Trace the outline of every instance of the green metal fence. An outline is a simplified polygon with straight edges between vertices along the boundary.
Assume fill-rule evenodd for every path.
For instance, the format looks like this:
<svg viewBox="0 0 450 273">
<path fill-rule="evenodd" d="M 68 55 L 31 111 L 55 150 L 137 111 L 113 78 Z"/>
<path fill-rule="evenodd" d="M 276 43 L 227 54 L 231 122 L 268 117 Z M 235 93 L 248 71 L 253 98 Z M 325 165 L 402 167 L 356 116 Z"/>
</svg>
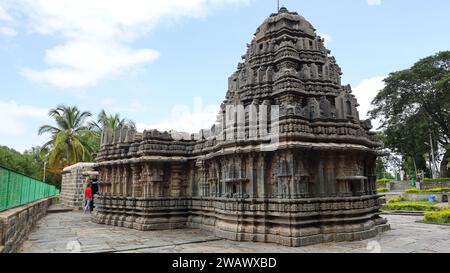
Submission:
<svg viewBox="0 0 450 273">
<path fill-rule="evenodd" d="M 59 190 L 55 186 L 47 184 L 43 182 L 12 171 L 4 168 L 0 167 L 0 211 L 26 204 L 47 197 L 59 195 Z"/>
</svg>

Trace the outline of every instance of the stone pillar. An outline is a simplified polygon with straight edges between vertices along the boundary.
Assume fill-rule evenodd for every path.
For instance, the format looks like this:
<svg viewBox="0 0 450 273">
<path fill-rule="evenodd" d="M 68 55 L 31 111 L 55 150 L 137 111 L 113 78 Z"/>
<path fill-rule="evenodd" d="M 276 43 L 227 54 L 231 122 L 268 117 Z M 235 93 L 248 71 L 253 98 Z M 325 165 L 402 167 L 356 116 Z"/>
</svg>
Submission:
<svg viewBox="0 0 450 273">
<path fill-rule="evenodd" d="M 222 184 L 221 181 L 222 173 L 221 164 L 219 160 L 216 164 L 216 174 L 217 182 L 216 197 L 221 197 L 224 193 L 225 189 Z"/>
<path fill-rule="evenodd" d="M 128 165 L 124 165 L 123 167 L 122 174 L 122 193 L 125 197 L 129 196 L 129 190 L 130 192 L 129 183 L 129 167 Z"/>
<path fill-rule="evenodd" d="M 238 104 L 236 107 L 236 132 L 237 136 L 236 137 L 237 141 L 242 141 L 246 139 L 246 132 L 245 127 L 246 119 L 246 115 L 244 106 L 242 104 Z"/>
<path fill-rule="evenodd" d="M 257 175 L 257 171 L 255 162 L 255 158 L 256 158 L 255 154 L 251 153 L 252 154 L 249 154 L 247 158 L 246 171 L 246 176 L 249 180 L 249 189 L 248 193 L 251 198 L 256 198 L 258 194 Z"/>
<path fill-rule="evenodd" d="M 107 194 L 108 192 L 109 174 L 109 168 L 106 166 L 102 166 L 101 170 L 102 176 L 102 182 L 99 189 L 102 194 Z"/>
<path fill-rule="evenodd" d="M 338 195 L 341 195 L 346 196 L 351 194 L 350 189 L 349 181 L 346 180 L 347 175 L 346 168 L 346 157 L 343 153 L 338 156 L 336 172 L 337 174 L 336 182 L 337 180 L 337 189 Z"/>
<path fill-rule="evenodd" d="M 132 196 L 135 197 L 142 197 L 142 190 L 140 181 L 141 177 L 141 166 L 138 164 L 133 164 L 131 165 L 132 173 Z"/>
<path fill-rule="evenodd" d="M 336 177 L 334 167 L 335 156 L 333 154 L 329 154 L 326 158 L 325 166 L 325 170 L 326 192 L 330 195 L 336 195 Z"/>
<path fill-rule="evenodd" d="M 289 150 L 289 151 L 286 152 L 287 170 L 289 176 L 287 178 L 287 182 L 288 198 L 292 198 L 295 197 L 296 194 L 294 177 L 295 173 L 294 171 L 295 169 L 295 164 L 293 152 Z"/>
<path fill-rule="evenodd" d="M 103 166 L 99 168 L 99 187 L 98 189 L 100 194 L 102 194 L 106 192 L 105 186 L 107 178 L 106 172 L 106 168 Z"/>
<path fill-rule="evenodd" d="M 191 161 L 189 164 L 189 168 L 191 175 L 190 181 L 191 185 L 190 184 L 191 191 L 190 195 L 193 197 L 199 196 L 198 195 L 198 190 L 196 181 L 196 177 L 195 162 Z"/>
<path fill-rule="evenodd" d="M 252 140 L 257 140 L 258 136 L 258 105 L 254 102 L 248 107 L 249 119 L 249 139 Z"/>
<path fill-rule="evenodd" d="M 164 172 L 163 165 L 161 165 L 157 164 L 150 169 L 149 187 L 150 191 L 150 196 L 155 197 L 163 197 L 164 195 Z"/>
<path fill-rule="evenodd" d="M 120 195 L 121 176 L 121 169 L 120 165 L 117 165 L 115 169 L 115 195 L 118 196 Z"/>
<path fill-rule="evenodd" d="M 198 161 L 197 163 L 199 178 L 199 180 L 200 196 L 204 197 L 208 197 L 209 196 L 207 184 L 207 176 L 206 172 L 205 163 L 202 161 Z"/>
<path fill-rule="evenodd" d="M 351 176 L 361 177 L 365 174 L 362 173 L 360 162 L 360 155 L 358 154 L 354 154 L 353 156 L 352 165 Z M 366 190 L 365 187 L 365 179 L 361 179 L 357 181 L 352 181 L 353 189 L 353 194 L 356 195 L 364 195 Z"/>
<path fill-rule="evenodd" d="M 228 165 L 227 159 L 224 159 L 224 161 L 222 161 L 222 173 L 220 177 L 221 177 L 222 191 L 222 195 L 220 196 L 225 197 L 228 193 L 228 191 L 226 183 L 226 179 L 228 179 L 227 170 L 229 163 Z"/>
<path fill-rule="evenodd" d="M 209 162 L 209 173 L 208 177 L 210 188 L 210 196 L 213 197 L 219 197 L 221 193 L 220 192 L 220 184 L 218 167 L 218 163 L 214 160 L 213 160 Z"/>
<path fill-rule="evenodd" d="M 118 175 L 118 166 L 113 166 L 112 169 L 112 195 L 117 195 L 117 186 L 119 178 Z"/>
<path fill-rule="evenodd" d="M 132 197 L 133 195 L 133 174 L 132 170 L 131 165 L 128 165 L 127 171 L 128 175 L 127 186 L 127 195 L 128 197 Z"/>
<path fill-rule="evenodd" d="M 125 166 L 121 165 L 119 165 L 117 169 L 118 173 L 117 194 L 119 196 L 123 196 L 123 189 L 125 182 L 124 184 L 124 179 L 123 175 Z"/>
<path fill-rule="evenodd" d="M 322 153 L 319 157 L 317 172 L 318 170 L 318 193 L 321 197 L 326 195 L 325 183 L 324 170 L 324 163 L 323 156 Z"/>
<path fill-rule="evenodd" d="M 244 159 L 242 154 L 240 154 L 235 157 L 235 167 L 237 171 L 237 175 L 233 178 L 242 179 L 243 179 L 245 175 L 246 171 Z M 241 179 L 237 186 L 238 190 L 238 195 L 239 197 L 243 197 L 244 194 L 247 193 L 246 184 Z"/>
<path fill-rule="evenodd" d="M 108 186 L 108 194 L 112 195 L 113 193 L 114 174 L 113 166 L 109 165 L 111 166 L 108 166 L 109 171 L 108 172 L 108 179 L 109 177 Z"/>
<path fill-rule="evenodd" d="M 145 197 L 152 197 L 154 196 L 153 189 L 153 184 L 151 180 L 152 172 L 152 170 L 150 168 L 150 164 L 148 163 L 142 163 L 141 175 L 141 179 L 140 179 L 142 187 L 142 196 Z"/>
<path fill-rule="evenodd" d="M 108 166 L 109 171 L 108 174 L 109 181 L 107 182 L 109 182 L 108 187 L 108 194 L 113 195 L 114 179 L 114 166 L 110 165 L 111 166 Z"/>
<path fill-rule="evenodd" d="M 257 158 L 256 168 L 257 186 L 257 194 L 258 198 L 263 198 L 268 197 L 268 184 L 267 186 L 268 181 L 266 181 L 266 164 L 264 154 L 260 153 L 256 158 Z"/>
<path fill-rule="evenodd" d="M 376 175 L 375 171 L 376 161 L 376 156 L 369 155 L 368 158 L 369 158 L 366 164 L 367 168 L 368 176 L 367 174 L 368 179 L 368 183 L 370 191 L 369 194 L 371 195 L 376 194 Z"/>
<path fill-rule="evenodd" d="M 172 173 L 171 182 L 171 196 L 174 197 L 180 197 L 182 192 L 182 188 L 181 190 L 182 184 L 182 180 L 183 182 L 182 176 L 183 170 L 183 166 L 175 164 L 174 163 L 171 167 L 171 175 Z"/>
<path fill-rule="evenodd" d="M 295 195 L 296 198 L 301 198 L 305 196 L 309 197 L 312 193 L 313 187 L 311 184 L 310 177 L 309 173 L 304 163 L 303 154 L 297 157 L 296 163 L 298 168 L 297 170 L 296 177 L 297 182 L 296 180 L 297 185 Z"/>
</svg>

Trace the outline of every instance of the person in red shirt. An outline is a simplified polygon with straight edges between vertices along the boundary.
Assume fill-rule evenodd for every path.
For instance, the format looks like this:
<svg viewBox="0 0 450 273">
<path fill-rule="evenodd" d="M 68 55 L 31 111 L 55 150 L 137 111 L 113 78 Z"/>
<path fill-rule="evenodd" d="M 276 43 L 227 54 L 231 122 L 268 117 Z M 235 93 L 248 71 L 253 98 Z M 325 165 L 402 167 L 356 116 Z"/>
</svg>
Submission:
<svg viewBox="0 0 450 273">
<path fill-rule="evenodd" d="M 85 190 L 85 205 L 84 212 L 86 213 L 88 210 L 90 214 L 91 212 L 91 208 L 92 196 L 92 192 L 91 183 L 88 183 L 88 184 Z"/>
</svg>

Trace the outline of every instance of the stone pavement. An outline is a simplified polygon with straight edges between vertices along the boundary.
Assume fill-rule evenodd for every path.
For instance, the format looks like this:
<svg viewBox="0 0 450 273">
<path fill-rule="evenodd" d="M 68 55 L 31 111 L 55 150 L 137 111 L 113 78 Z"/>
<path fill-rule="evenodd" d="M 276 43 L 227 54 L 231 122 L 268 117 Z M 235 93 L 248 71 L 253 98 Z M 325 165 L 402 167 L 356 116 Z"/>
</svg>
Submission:
<svg viewBox="0 0 450 273">
<path fill-rule="evenodd" d="M 355 253 L 379 251 L 386 253 L 403 253 L 422 252 L 431 253 L 438 252 L 450 253 L 450 226 L 442 226 L 417 223 L 424 217 L 385 215 L 391 225 L 392 230 L 381 235 L 371 240 L 352 242 L 333 243 L 296 248 L 287 247 L 271 244 L 230 241 L 218 238 L 206 232 L 194 229 L 157 231 L 149 231 L 145 232 L 124 228 L 95 224 L 90 220 L 90 216 L 77 211 L 72 212 L 48 214 L 45 218 L 38 222 L 37 226 L 23 245 L 20 252 L 42 253 L 67 252 L 91 252 L 154 253 L 158 252 L 181 253 L 185 252 L 204 253 L 224 252 L 229 253 L 259 253 L 270 252 L 293 253 L 334 253 L 351 252 Z"/>
</svg>

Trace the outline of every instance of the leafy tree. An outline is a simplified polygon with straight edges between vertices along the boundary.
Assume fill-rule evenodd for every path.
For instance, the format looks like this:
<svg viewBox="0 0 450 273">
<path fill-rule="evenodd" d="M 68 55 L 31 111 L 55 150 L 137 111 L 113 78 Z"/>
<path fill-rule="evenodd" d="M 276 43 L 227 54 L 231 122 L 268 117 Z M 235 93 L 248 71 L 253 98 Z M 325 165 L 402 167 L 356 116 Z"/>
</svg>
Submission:
<svg viewBox="0 0 450 273">
<path fill-rule="evenodd" d="M 22 153 L 10 148 L 4 146 L 0 146 L 0 166 L 7 168 L 11 170 L 34 178 L 38 180 L 43 180 L 44 176 L 44 160 L 41 156 L 41 147 L 34 147 Z M 60 188 L 61 175 L 57 173 L 52 172 L 50 169 L 46 169 L 46 177 L 45 182 L 52 184 Z"/>
<path fill-rule="evenodd" d="M 127 126 L 128 127 L 132 128 L 136 128 L 136 126 L 134 122 L 130 120 L 123 118 L 121 118 L 120 114 L 110 115 L 109 115 L 104 111 L 106 110 L 102 110 L 99 114 L 97 120 L 97 122 L 90 122 L 89 127 L 90 129 L 99 134 L 100 134 L 103 129 L 106 128 L 110 128 L 114 129 Z"/>
<path fill-rule="evenodd" d="M 376 170 L 377 179 L 381 179 L 385 178 L 392 179 L 394 178 L 391 173 L 388 172 L 387 167 L 385 163 L 382 159 L 382 157 L 378 157 L 376 163 Z"/>
<path fill-rule="evenodd" d="M 408 69 L 392 73 L 385 79 L 386 87 L 380 91 L 372 103 L 375 107 L 371 114 L 371 118 L 381 118 L 385 146 L 402 155 L 407 159 L 404 163 L 412 162 L 417 170 L 417 164 L 422 164 L 420 159 L 429 153 L 429 149 L 430 133 L 433 137 L 434 147 L 440 147 L 444 152 L 443 159 L 441 163 L 441 176 L 447 176 L 447 167 L 450 157 L 450 50 L 422 59 L 412 67 Z"/>
<path fill-rule="evenodd" d="M 70 165 L 84 161 L 89 161 L 93 159 L 94 148 L 89 145 L 89 135 L 92 133 L 86 125 L 86 119 L 91 116 L 91 112 L 82 112 L 75 106 L 72 107 L 61 105 L 56 108 L 50 110 L 49 115 L 55 119 L 56 126 L 48 125 L 43 125 L 39 130 L 39 135 L 46 133 L 51 133 L 51 140 L 42 147 L 49 149 L 49 159 L 48 157 L 49 166 L 53 169 L 61 169 L 66 165 Z"/>
<path fill-rule="evenodd" d="M 49 152 L 48 149 L 42 148 L 38 146 L 25 151 L 23 154 L 31 159 L 32 162 L 37 165 L 35 169 L 35 175 L 29 175 L 38 179 L 54 185 L 59 188 L 61 187 L 61 181 L 62 177 L 59 169 L 53 169 L 43 162 L 48 162 L 48 156 Z M 45 171 L 44 169 L 45 166 Z"/>
<path fill-rule="evenodd" d="M 39 167 L 38 168 L 31 159 L 31 158 L 5 146 L 0 146 L 0 166 L 4 167 L 23 174 L 37 178 L 36 171 Z"/>
</svg>

